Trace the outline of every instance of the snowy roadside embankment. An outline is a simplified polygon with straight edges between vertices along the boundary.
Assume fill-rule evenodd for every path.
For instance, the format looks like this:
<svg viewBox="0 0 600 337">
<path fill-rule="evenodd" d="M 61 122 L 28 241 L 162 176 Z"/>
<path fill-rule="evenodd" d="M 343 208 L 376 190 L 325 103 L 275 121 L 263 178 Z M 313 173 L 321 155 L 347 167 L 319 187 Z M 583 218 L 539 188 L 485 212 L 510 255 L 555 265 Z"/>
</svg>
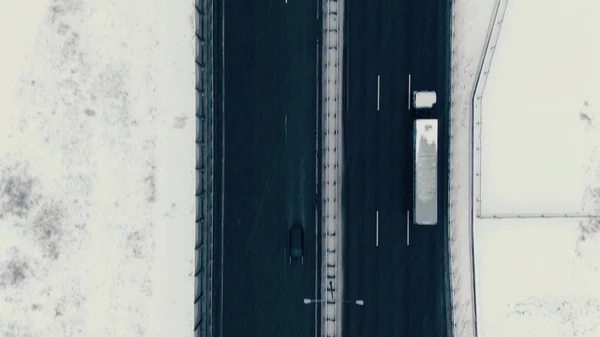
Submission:
<svg viewBox="0 0 600 337">
<path fill-rule="evenodd" d="M 1 4 L 0 16 L 3 51 L 0 105 L 0 132 L 3 136 L 0 151 L 0 336 L 10 336 L 191 336 L 193 323 L 194 237 L 194 149 L 194 73 L 193 2 L 145 1 L 63 1 L 37 0 L 21 4 L 15 1 Z"/>
<path fill-rule="evenodd" d="M 472 0 L 454 0 L 452 7 L 451 70 L 451 96 L 449 190 L 449 228 L 453 329 L 454 337 L 476 337 L 475 297 L 473 285 L 472 244 L 472 213 L 471 202 L 472 198 L 470 169 L 472 145 L 470 139 L 472 127 L 472 109 L 471 105 L 474 87 L 489 32 L 486 28 L 490 26 L 497 0 L 476 1 Z"/>
</svg>

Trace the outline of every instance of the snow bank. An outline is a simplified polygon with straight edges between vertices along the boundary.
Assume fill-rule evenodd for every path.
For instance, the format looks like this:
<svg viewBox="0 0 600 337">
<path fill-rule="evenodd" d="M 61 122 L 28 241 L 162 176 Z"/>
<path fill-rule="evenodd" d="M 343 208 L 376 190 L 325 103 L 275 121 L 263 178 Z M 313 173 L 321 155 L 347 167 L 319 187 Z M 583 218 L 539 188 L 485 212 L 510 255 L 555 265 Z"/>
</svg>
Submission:
<svg viewBox="0 0 600 337">
<path fill-rule="evenodd" d="M 596 38 L 600 27 L 600 2 L 592 0 L 560 1 L 529 0 L 509 2 L 484 94 L 481 121 L 481 166 L 481 216 L 499 214 L 591 214 L 593 210 L 582 206 L 581 201 L 588 183 L 585 179 L 585 163 L 600 145 L 600 137 L 595 137 L 586 131 L 599 117 L 600 67 L 597 61 L 600 57 L 600 41 Z"/>
<path fill-rule="evenodd" d="M 15 1 L 1 3 L 0 17 L 4 59 L 0 84 L 0 132 L 4 140 L 0 144 L 0 331 L 2 336 L 139 336 L 192 335 L 193 323 L 194 195 L 194 75 L 193 2 L 174 3 L 162 0 L 140 1 L 118 1 L 36 0 L 22 5 Z"/>
<path fill-rule="evenodd" d="M 471 98 L 486 36 L 486 29 L 489 25 L 496 0 L 454 0 L 452 5 L 451 78 L 450 145 L 449 182 L 449 226 L 453 329 L 454 337 L 468 337 L 475 336 L 475 314 L 471 257 L 471 227 L 469 210 L 471 201 L 469 168 L 470 158 L 471 106 Z"/>
</svg>

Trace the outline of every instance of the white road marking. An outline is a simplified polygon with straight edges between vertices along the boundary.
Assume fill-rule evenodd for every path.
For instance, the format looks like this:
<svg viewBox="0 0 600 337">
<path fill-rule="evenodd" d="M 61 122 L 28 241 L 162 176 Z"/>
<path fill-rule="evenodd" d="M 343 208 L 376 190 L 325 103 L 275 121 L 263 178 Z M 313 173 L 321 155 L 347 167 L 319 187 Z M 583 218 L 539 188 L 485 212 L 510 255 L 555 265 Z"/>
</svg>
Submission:
<svg viewBox="0 0 600 337">
<path fill-rule="evenodd" d="M 378 211 L 376 211 L 376 247 L 378 247 L 379 228 L 379 220 Z"/>
<path fill-rule="evenodd" d="M 287 129 L 288 131 L 287 124 L 287 114 L 286 112 L 284 124 L 285 124 L 285 143 L 287 146 L 287 132 L 288 134 Z"/>
<path fill-rule="evenodd" d="M 315 281 L 314 298 L 318 298 L 318 265 L 319 267 L 317 255 L 318 257 L 318 231 L 319 223 L 318 218 L 317 207 L 315 204 Z M 315 337 L 317 337 L 318 327 L 318 322 L 319 322 L 316 308 L 316 306 L 314 310 L 315 320 Z"/>
<path fill-rule="evenodd" d="M 286 248 L 283 249 L 284 257 L 283 261 L 284 265 L 284 280 L 288 279 L 287 278 L 287 272 L 286 272 L 288 261 L 288 255 L 286 249 Z"/>
<path fill-rule="evenodd" d="M 410 110 L 411 96 L 411 74 L 408 74 L 408 110 Z"/>
<path fill-rule="evenodd" d="M 407 211 L 407 246 L 409 246 L 410 240 L 410 229 L 409 231 L 410 226 L 410 222 L 409 218 L 410 220 L 409 212 L 411 211 Z"/>
<path fill-rule="evenodd" d="M 315 194 L 318 195 L 319 188 L 320 184 L 319 179 L 319 167 L 320 169 L 319 160 L 319 119 L 319 106 L 320 100 L 315 100 L 315 119 L 316 123 L 315 144 L 316 148 L 315 149 Z M 319 50 L 320 52 L 319 43 L 319 39 L 316 42 L 316 60 L 315 77 L 316 81 L 315 86 L 315 97 L 319 97 L 319 84 L 320 86 L 319 77 Z"/>
<path fill-rule="evenodd" d="M 380 109 L 380 75 L 378 75 L 377 78 L 377 111 L 381 110 Z"/>
</svg>

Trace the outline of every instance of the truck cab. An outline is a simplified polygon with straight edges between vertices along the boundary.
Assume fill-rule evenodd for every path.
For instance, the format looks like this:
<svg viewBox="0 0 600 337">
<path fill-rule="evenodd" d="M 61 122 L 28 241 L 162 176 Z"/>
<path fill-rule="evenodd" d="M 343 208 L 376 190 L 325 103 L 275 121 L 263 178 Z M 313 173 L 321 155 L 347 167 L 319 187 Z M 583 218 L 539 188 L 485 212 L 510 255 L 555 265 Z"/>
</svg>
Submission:
<svg viewBox="0 0 600 337">
<path fill-rule="evenodd" d="M 416 109 L 431 109 L 435 105 L 437 100 L 437 96 L 435 91 L 413 91 L 413 98 L 412 96 L 413 107 Z"/>
</svg>

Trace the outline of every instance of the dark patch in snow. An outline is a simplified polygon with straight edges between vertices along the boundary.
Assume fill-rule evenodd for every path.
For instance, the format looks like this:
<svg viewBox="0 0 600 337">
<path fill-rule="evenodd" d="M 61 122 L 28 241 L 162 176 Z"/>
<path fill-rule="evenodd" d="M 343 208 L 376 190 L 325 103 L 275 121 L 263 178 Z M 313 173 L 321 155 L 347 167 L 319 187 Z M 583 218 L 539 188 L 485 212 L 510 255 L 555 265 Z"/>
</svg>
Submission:
<svg viewBox="0 0 600 337">
<path fill-rule="evenodd" d="M 3 288 L 7 286 L 16 287 L 22 284 L 30 273 L 30 269 L 27 261 L 18 255 L 18 251 L 14 251 L 10 260 L 2 267 L 2 271 L 0 274 L 0 285 Z"/>
<path fill-rule="evenodd" d="M 65 64 L 66 62 L 70 61 L 74 61 L 78 59 L 78 51 L 80 42 L 80 38 L 79 34 L 75 32 L 71 32 L 71 33 L 66 40 L 63 45 L 61 51 L 62 59 L 61 66 Z"/>
<path fill-rule="evenodd" d="M 598 326 L 596 318 L 600 312 L 600 302 L 595 298 L 580 296 L 573 296 L 569 298 L 565 298 L 556 296 L 550 296 L 542 298 L 532 296 L 517 304 L 509 306 L 509 311 L 507 316 L 530 316 L 552 318 L 556 318 L 557 327 L 561 336 L 578 336 L 589 335 L 585 333 L 590 328 L 595 331 Z"/>
<path fill-rule="evenodd" d="M 585 241 L 588 236 L 598 233 L 600 230 L 600 219 L 598 218 L 590 218 L 584 221 L 580 221 L 580 228 L 582 233 L 581 236 L 582 241 Z"/>
<path fill-rule="evenodd" d="M 591 238 L 597 236 L 600 231 L 600 217 L 591 217 L 586 219 L 579 222 L 580 235 L 579 236 L 576 245 L 576 252 L 577 256 L 582 256 L 582 252 L 584 248 L 580 246 Z M 600 213 L 600 186 L 591 187 L 593 186 L 587 186 L 584 193 L 583 204 L 583 208 L 585 209 L 587 204 L 592 205 L 594 214 Z"/>
<path fill-rule="evenodd" d="M 5 168 L 1 171 L 0 182 L 0 219 L 7 213 L 23 218 L 27 216 L 31 208 L 37 203 L 39 198 L 33 191 L 36 181 L 29 174 L 27 165 L 23 163 L 18 162 Z"/>
<path fill-rule="evenodd" d="M 49 12 L 49 16 L 51 23 L 55 23 L 59 18 L 64 16 L 65 12 L 65 11 L 63 7 L 59 5 L 54 4 L 50 7 Z"/>
<path fill-rule="evenodd" d="M 35 304 L 35 303 L 31 305 L 31 309 L 34 311 L 36 311 L 40 310 L 41 306 L 39 304 Z"/>
<path fill-rule="evenodd" d="M 173 128 L 182 129 L 185 127 L 188 117 L 184 115 L 183 116 L 179 116 L 174 118 Z"/>
<path fill-rule="evenodd" d="M 32 336 L 31 331 L 29 327 L 25 325 L 21 325 L 15 322 L 11 322 L 2 327 L 1 325 L 2 330 L 0 330 L 0 336 L 5 337 L 30 337 Z"/>
<path fill-rule="evenodd" d="M 138 336 L 142 337 L 146 335 L 146 327 L 143 325 L 137 324 L 136 322 L 135 327 L 135 328 L 137 335 Z"/>
<path fill-rule="evenodd" d="M 59 22 L 58 26 L 57 33 L 62 36 L 65 36 L 70 29 L 71 28 L 70 25 L 66 24 L 62 22 Z"/>
<path fill-rule="evenodd" d="M 590 116 L 589 111 L 589 103 L 587 100 L 583 102 L 583 106 L 579 113 L 580 119 L 581 120 L 582 120 L 585 125 L 585 129 L 586 131 L 590 131 L 592 129 L 593 125 L 593 118 Z"/>
<path fill-rule="evenodd" d="M 131 79 L 131 72 L 130 65 L 123 61 L 118 61 L 107 64 L 101 73 L 92 81 L 90 90 L 94 92 L 92 99 L 97 105 L 97 109 L 100 109 L 102 115 L 107 119 L 106 122 L 117 127 L 129 127 L 132 123 L 132 118 L 129 111 L 130 103 L 130 98 L 128 90 Z M 119 138 L 127 137 L 124 135 L 120 135 Z"/>
<path fill-rule="evenodd" d="M 148 202 L 152 203 L 156 201 L 156 180 L 155 173 L 156 169 L 155 165 L 152 165 L 151 168 L 150 174 L 146 177 L 144 181 L 145 181 L 147 190 L 146 194 Z"/>
<path fill-rule="evenodd" d="M 54 313 L 54 317 L 64 316 L 66 317 L 73 318 L 72 314 L 79 311 L 82 305 L 86 301 L 86 297 L 82 295 L 81 290 L 80 281 L 76 278 L 67 280 L 62 284 L 64 291 L 62 296 L 54 303 L 53 307 Z"/>
<path fill-rule="evenodd" d="M 90 116 L 95 116 L 96 112 L 94 110 L 87 108 L 84 111 L 84 112 L 86 115 L 92 117 Z"/>
<path fill-rule="evenodd" d="M 53 202 L 45 204 L 37 214 L 32 224 L 35 236 L 44 252 L 44 256 L 56 260 L 60 255 L 59 243 L 60 243 L 64 236 L 64 231 L 65 211 L 58 203 Z"/>
<path fill-rule="evenodd" d="M 67 16 L 76 14 L 82 11 L 84 1 L 78 0 L 54 0 L 51 4 L 49 10 L 49 18 L 51 23 L 59 22 L 59 24 L 62 24 L 62 20 L 64 20 Z"/>
<path fill-rule="evenodd" d="M 54 310 L 55 312 L 55 317 L 58 317 L 63 315 L 63 312 L 64 308 L 63 308 L 59 305 L 57 306 L 56 306 Z"/>
<path fill-rule="evenodd" d="M 10 276 L 10 284 L 13 286 L 20 284 L 26 279 L 25 273 L 27 272 L 28 266 L 27 262 L 19 261 L 14 261 L 14 260 L 9 263 L 7 267 L 7 271 Z"/>
<path fill-rule="evenodd" d="M 582 111 L 580 111 L 580 119 L 585 122 L 589 124 L 593 123 L 592 122 L 592 120 L 586 112 Z"/>
<path fill-rule="evenodd" d="M 145 233 L 139 231 L 135 231 L 127 234 L 127 243 L 126 243 L 128 250 L 130 250 L 135 258 L 141 259 L 146 256 L 145 241 Z"/>
</svg>

